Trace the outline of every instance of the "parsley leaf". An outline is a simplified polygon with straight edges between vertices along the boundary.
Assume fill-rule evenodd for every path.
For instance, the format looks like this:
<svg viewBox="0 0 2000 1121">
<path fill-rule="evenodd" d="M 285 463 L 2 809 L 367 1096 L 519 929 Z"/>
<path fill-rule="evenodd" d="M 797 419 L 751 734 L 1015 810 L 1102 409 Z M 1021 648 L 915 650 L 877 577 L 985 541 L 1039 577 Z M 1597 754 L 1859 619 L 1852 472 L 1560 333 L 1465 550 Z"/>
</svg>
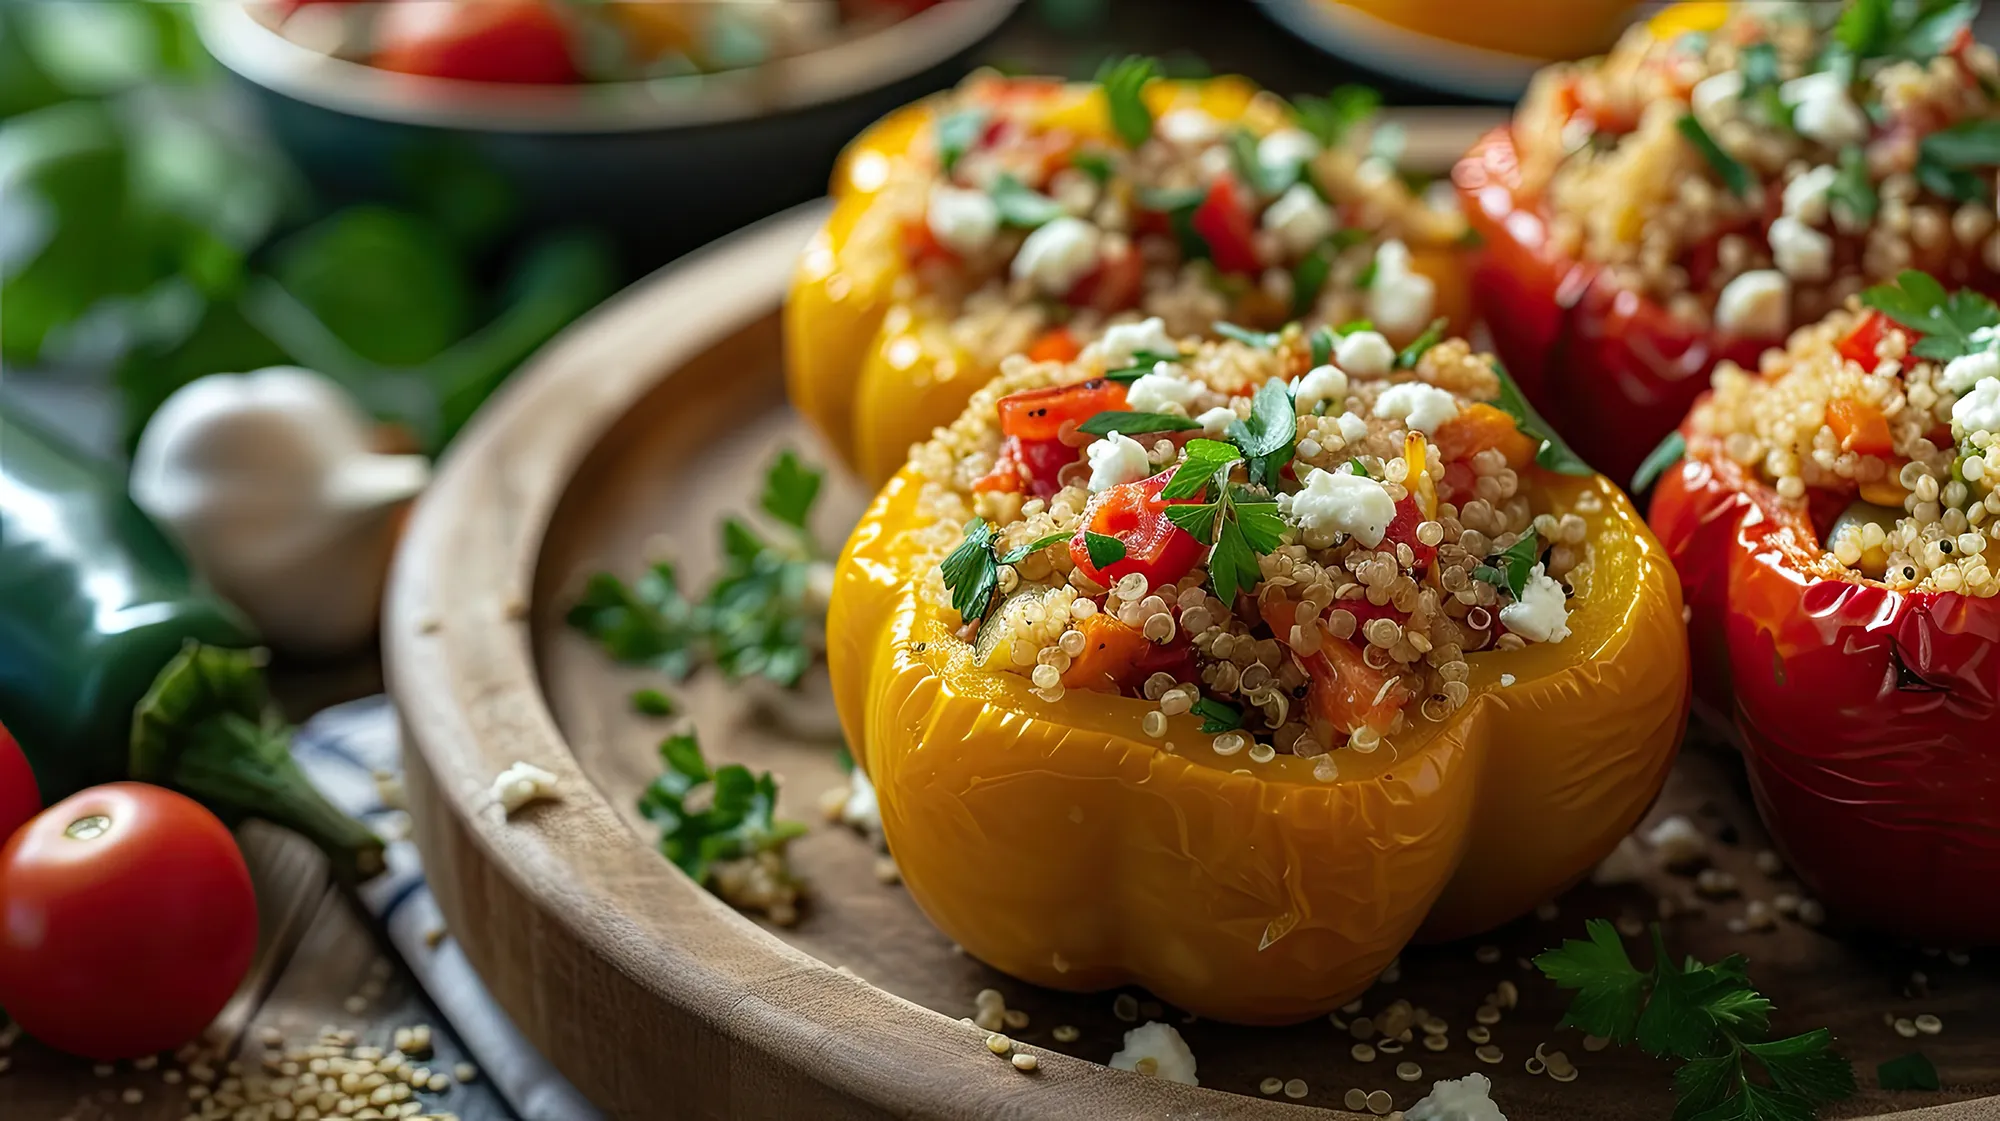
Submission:
<svg viewBox="0 0 2000 1121">
<path fill-rule="evenodd" d="M 1064 212 L 1061 206 L 1049 197 L 1031 189 L 1009 174 L 1001 174 L 990 187 L 988 193 L 998 211 L 1003 224 L 1011 227 L 1033 229 L 1062 216 Z"/>
<path fill-rule="evenodd" d="M 1833 29 L 1833 38 L 1857 58 L 1872 57 L 1884 52 L 1893 32 L 1892 0 L 1851 0 L 1841 13 Z"/>
<path fill-rule="evenodd" d="M 1440 317 L 1432 320 L 1416 338 L 1397 355 L 1394 365 L 1399 370 L 1413 370 L 1424 353 L 1442 341 L 1449 322 L 1447 318 Z"/>
<path fill-rule="evenodd" d="M 1293 298 L 1292 311 L 1295 316 L 1303 316 L 1313 305 L 1329 278 L 1336 253 L 1333 240 L 1328 239 L 1305 255 L 1293 269 Z M 1315 359 L 1315 364 L 1323 364 L 1324 359 Z"/>
<path fill-rule="evenodd" d="M 1507 592 L 1518 602 L 1539 555 L 1538 535 L 1530 529 L 1506 550 L 1486 559 L 1489 563 L 1476 566 L 1471 575 Z"/>
<path fill-rule="evenodd" d="M 786 687 L 796 685 L 812 662 L 813 652 L 806 644 L 808 619 L 807 586 L 813 559 L 799 551 L 770 544 L 742 523 L 730 518 L 723 525 L 724 554 L 722 571 L 702 604 L 711 652 L 718 667 L 732 680 L 758 674 Z"/>
<path fill-rule="evenodd" d="M 1560 474 L 1583 477 L 1595 474 L 1594 470 L 1574 452 L 1528 402 L 1504 366 L 1496 358 L 1491 365 L 1500 381 L 1500 392 L 1492 405 L 1511 416 L 1519 430 L 1530 437 L 1541 441 L 1535 462 L 1542 467 Z"/>
<path fill-rule="evenodd" d="M 1191 709 L 1192 713 L 1204 719 L 1200 731 L 1205 734 L 1212 734 L 1235 730 L 1243 726 L 1242 712 L 1234 706 L 1213 698 L 1205 696 L 1194 702 Z"/>
<path fill-rule="evenodd" d="M 1115 60 L 1107 59 L 1097 72 L 1096 80 L 1103 89 L 1112 127 L 1129 147 L 1136 148 L 1144 144 L 1152 135 L 1154 122 L 1151 111 L 1144 101 L 1143 92 L 1146 84 L 1160 74 L 1159 62 L 1151 58 L 1131 56 Z"/>
<path fill-rule="evenodd" d="M 1220 522 L 1208 562 L 1213 590 L 1225 604 L 1233 604 L 1239 591 L 1250 591 L 1262 577 L 1257 560 L 1259 552 L 1248 538 L 1241 523 L 1232 517 Z"/>
<path fill-rule="evenodd" d="M 1093 567 L 1101 571 L 1105 568 L 1124 560 L 1127 554 L 1125 543 L 1116 537 L 1100 534 L 1086 530 L 1084 536 L 1087 552 Z"/>
<path fill-rule="evenodd" d="M 1316 367 L 1327 364 L 1331 361 L 1339 336 L 1329 327 L 1323 325 L 1314 329 L 1309 336 L 1310 357 L 1312 366 Z"/>
<path fill-rule="evenodd" d="M 949 175 L 961 157 L 974 146 L 985 130 L 989 116 L 986 110 L 977 108 L 958 111 L 940 118 L 936 125 L 936 141 L 943 170 Z"/>
<path fill-rule="evenodd" d="M 998 584 L 997 566 L 992 547 L 993 529 L 983 518 L 975 517 L 965 525 L 963 541 L 944 559 L 940 567 L 944 582 L 951 594 L 952 605 L 966 624 L 984 619 Z"/>
<path fill-rule="evenodd" d="M 1159 362 L 1180 362 L 1183 356 L 1178 353 L 1165 353 L 1141 350 L 1133 353 L 1130 359 L 1131 365 L 1121 368 L 1109 370 L 1104 374 L 1104 378 L 1124 384 L 1128 384 L 1149 373 L 1155 372 L 1155 368 Z"/>
<path fill-rule="evenodd" d="M 1354 283 L 1356 288 L 1363 291 L 1371 289 L 1379 269 L 1379 258 L 1372 256 L 1357 275 Z"/>
<path fill-rule="evenodd" d="M 1649 489 L 1665 471 L 1684 458 L 1686 453 L 1685 437 L 1677 430 L 1668 434 L 1646 457 L 1635 472 L 1630 485 L 1631 494 L 1638 495 Z"/>
<path fill-rule="evenodd" d="M 1232 501 L 1232 508 L 1236 524 L 1241 530 L 1247 543 L 1259 554 L 1268 554 L 1277 549 L 1287 527 L 1279 513 L 1276 502 L 1252 502 Z"/>
<path fill-rule="evenodd" d="M 1865 224 L 1873 219 L 1879 209 L 1879 197 L 1870 177 L 1864 152 L 1859 146 L 1849 146 L 1840 153 L 1839 173 L 1827 191 L 1830 204 L 1840 206 L 1855 221 Z"/>
<path fill-rule="evenodd" d="M 1692 114 L 1685 114 L 1676 123 L 1681 134 L 1704 158 L 1729 190 L 1739 197 L 1746 196 L 1754 182 L 1747 168 L 1719 146 L 1706 129 Z"/>
<path fill-rule="evenodd" d="M 792 450 L 786 449 L 780 453 L 767 472 L 760 504 L 765 511 L 782 522 L 802 531 L 806 528 L 808 515 L 819 494 L 824 474 L 804 465 Z"/>
<path fill-rule="evenodd" d="M 1987 197 L 1985 177 L 1976 174 L 1977 170 L 2000 166 L 2000 121 L 1975 118 L 1926 135 L 1920 143 L 1916 174 L 1925 187 L 1935 193 L 1961 201 L 1982 201 Z"/>
<path fill-rule="evenodd" d="M 1102 437 L 1114 431 L 1127 436 L 1160 432 L 1195 430 L 1201 428 L 1200 424 L 1184 416 L 1163 413 L 1112 410 L 1097 413 L 1078 426 L 1077 431 Z"/>
<path fill-rule="evenodd" d="M 671 697 L 657 689 L 643 688 L 633 692 L 630 697 L 631 706 L 638 713 L 651 716 L 669 716 L 678 712 L 678 707 Z"/>
<path fill-rule="evenodd" d="M 1208 545 L 1214 541 L 1215 528 L 1220 514 L 1221 506 L 1220 501 L 1200 504 L 1174 504 L 1166 507 L 1165 514 L 1170 521 L 1186 531 L 1201 544 Z"/>
<path fill-rule="evenodd" d="M 1612 922 L 1594 918 L 1586 923 L 1587 941 L 1565 940 L 1559 949 L 1543 952 L 1533 963 L 1559 987 L 1578 991 L 1561 1024 L 1623 1044 L 1632 1041 L 1645 997 L 1645 977 L 1632 964 Z"/>
<path fill-rule="evenodd" d="M 1877 1069 L 1878 1084 L 1884 1090 L 1924 1090 L 1935 1091 L 1941 1089 L 1941 1081 L 1933 1063 L 1922 1052 L 1912 1052 L 1880 1064 Z"/>
<path fill-rule="evenodd" d="M 1904 58 L 1925 63 L 1942 52 L 1963 27 L 1968 26 L 1980 7 L 1977 0 L 1926 0 L 1920 3 L 1899 5 L 1893 0 L 1853 0 L 1842 13 L 1834 29 L 1834 39 L 1856 59 L 1883 58 Z"/>
<path fill-rule="evenodd" d="M 791 840 L 807 831 L 803 824 L 775 818 L 776 784 L 771 773 L 755 774 L 741 764 L 727 764 L 711 771 L 693 734 L 671 736 L 659 746 L 665 770 L 641 795 L 637 805 L 642 816 L 661 827 L 660 848 L 663 854 L 699 884 L 709 885 L 714 863 L 770 852 L 782 853 Z M 703 786 L 713 787 L 707 809 L 689 809 L 690 796 Z"/>
<path fill-rule="evenodd" d="M 1170 500 L 1199 497 L 1204 494 L 1210 481 L 1219 472 L 1243 458 L 1242 452 L 1233 444 L 1196 437 L 1183 447 L 1184 458 L 1171 479 L 1161 492 L 1161 498 Z M 1195 534 L 1206 543 L 1208 539 L 1207 534 Z"/>
<path fill-rule="evenodd" d="M 1820 1028 L 1799 1035 L 1775 1041 L 1743 1044 L 1743 1049 L 1756 1058 L 1779 1089 L 1810 1101 L 1838 1100 L 1852 1095 L 1856 1088 L 1852 1065 L 1830 1050 L 1832 1039 L 1828 1029 Z"/>
<path fill-rule="evenodd" d="M 1299 127 L 1310 134 L 1325 147 L 1338 146 L 1350 130 L 1372 116 L 1381 104 L 1381 94 L 1371 87 L 1350 84 L 1337 87 L 1325 96 L 1301 96 L 1294 99 L 1294 107 Z"/>
<path fill-rule="evenodd" d="M 1212 326 L 1216 333 L 1226 338 L 1260 349 L 1270 350 L 1276 347 L 1281 339 L 1280 332 L 1259 332 L 1224 321 L 1217 321 Z"/>
<path fill-rule="evenodd" d="M 1904 270 L 1893 284 L 1870 287 L 1861 294 L 1862 305 L 1882 312 L 1892 320 L 1925 336 L 1911 348 L 1918 356 L 1944 361 L 1991 348 L 2000 340 L 1992 329 L 2000 326 L 2000 309 L 1977 292 L 1963 291 L 1947 294 L 1943 286 L 1929 275 L 1913 270 Z"/>
<path fill-rule="evenodd" d="M 1260 483 L 1274 493 L 1278 490 L 1279 472 L 1290 461 L 1297 433 L 1295 408 L 1289 387 L 1282 381 L 1273 378 L 1260 386 L 1253 398 L 1249 418 L 1240 418 L 1229 426 L 1228 436 L 1243 452 L 1251 481 Z"/>
<path fill-rule="evenodd" d="M 1011 550 L 997 559 L 999 564 L 1011 565 L 1020 563 L 1035 553 L 1058 543 L 1070 540 L 1073 535 L 1061 532 L 1047 535 L 1034 541 Z"/>
<path fill-rule="evenodd" d="M 1101 186 L 1109 181 L 1114 171 L 1110 158 L 1102 152 L 1080 150 L 1071 156 L 1071 165 L 1089 175 Z"/>
<path fill-rule="evenodd" d="M 597 641 L 616 662 L 647 665 L 676 680 L 685 679 L 693 670 L 703 648 L 704 628 L 693 606 L 681 592 L 674 566 L 663 561 L 652 566 L 629 587 L 610 572 L 591 575 L 581 596 L 567 615 L 568 624 Z"/>
</svg>

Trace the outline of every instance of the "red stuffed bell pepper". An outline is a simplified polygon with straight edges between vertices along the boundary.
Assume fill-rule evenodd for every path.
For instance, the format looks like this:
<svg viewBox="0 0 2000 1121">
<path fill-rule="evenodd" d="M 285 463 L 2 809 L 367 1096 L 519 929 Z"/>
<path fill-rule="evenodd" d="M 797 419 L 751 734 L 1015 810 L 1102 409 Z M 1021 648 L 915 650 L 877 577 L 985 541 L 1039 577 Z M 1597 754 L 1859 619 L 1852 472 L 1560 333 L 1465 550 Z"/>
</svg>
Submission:
<svg viewBox="0 0 2000 1121">
<path fill-rule="evenodd" d="M 1687 600 L 1698 696 L 1739 733 L 1758 806 L 1793 868 L 1829 909 L 1935 946 L 2000 942 L 2000 750 L 2000 577 L 2000 353 L 1981 331 L 2000 322 L 1992 304 L 1913 274 L 1864 298 L 1884 310 L 1842 310 L 1794 335 L 1787 350 L 1766 356 L 1762 377 L 1725 364 L 1682 428 L 1686 456 L 1665 470 L 1649 521 L 1679 568 Z"/>
<path fill-rule="evenodd" d="M 1501 356 L 1532 399 L 1590 463 L 1616 478 L 1628 478 L 1645 452 L 1678 424 L 1723 358 L 1753 368 L 1758 355 L 1864 286 L 1914 266 L 1957 284 L 1993 291 L 1992 153 L 1973 141 L 1995 127 L 1998 63 L 1960 27 L 1908 24 L 1900 11 L 1866 34 L 1835 36 L 1818 6 L 1683 4 L 1634 30 L 1604 59 L 1552 67 L 1540 74 L 1512 123 L 1482 138 L 1453 173 L 1470 222 L 1485 244 L 1472 289 Z"/>
</svg>

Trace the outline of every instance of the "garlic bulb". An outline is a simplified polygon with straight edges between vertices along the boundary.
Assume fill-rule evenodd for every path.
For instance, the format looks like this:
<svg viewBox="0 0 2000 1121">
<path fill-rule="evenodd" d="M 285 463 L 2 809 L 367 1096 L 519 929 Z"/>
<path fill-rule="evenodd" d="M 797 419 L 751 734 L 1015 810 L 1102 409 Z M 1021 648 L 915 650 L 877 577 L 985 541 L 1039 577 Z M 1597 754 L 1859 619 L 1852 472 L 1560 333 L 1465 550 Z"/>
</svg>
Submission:
<svg viewBox="0 0 2000 1121">
<path fill-rule="evenodd" d="M 248 374 L 209 375 L 177 390 L 150 419 L 137 446 L 129 486 L 137 504 L 169 530 L 216 591 L 249 614 L 275 647 L 303 653 L 328 654 L 354 649 L 373 635 L 398 526 L 397 509 L 426 485 L 431 467 L 422 455 L 380 455 L 370 448 L 371 421 L 338 384 L 307 370 L 278 366 Z"/>
</svg>

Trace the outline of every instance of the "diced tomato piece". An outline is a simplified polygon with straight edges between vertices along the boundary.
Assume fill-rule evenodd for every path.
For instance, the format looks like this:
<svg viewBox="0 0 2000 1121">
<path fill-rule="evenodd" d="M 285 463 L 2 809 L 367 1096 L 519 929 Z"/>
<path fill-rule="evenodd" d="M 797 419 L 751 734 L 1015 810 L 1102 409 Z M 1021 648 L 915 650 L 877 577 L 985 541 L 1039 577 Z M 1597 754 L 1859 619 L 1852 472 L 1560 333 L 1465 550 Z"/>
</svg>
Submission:
<svg viewBox="0 0 2000 1121">
<path fill-rule="evenodd" d="M 1061 679 L 1066 687 L 1106 691 L 1138 691 L 1155 672 L 1167 672 L 1178 681 L 1194 681 L 1197 670 L 1193 643 L 1183 635 L 1164 645 L 1148 641 L 1140 631 L 1101 611 L 1078 625 L 1086 640 L 1084 652 L 1075 658 Z"/>
<path fill-rule="evenodd" d="M 1126 406 L 1126 390 L 1123 385 L 1104 379 L 1094 379 L 1083 383 L 1030 390 L 1005 396 L 996 404 L 1002 434 L 1028 440 L 1049 440 L 1057 438 L 1065 421 L 1081 424 L 1100 412 L 1123 410 Z"/>
<path fill-rule="evenodd" d="M 1231 176 L 1222 176 L 1212 184 L 1207 195 L 1194 211 L 1190 223 L 1194 231 L 1203 239 L 1217 268 L 1228 273 L 1255 274 L 1261 267 L 1254 245 L 1255 224 L 1242 190 Z"/>
<path fill-rule="evenodd" d="M 1860 321 L 1836 346 L 1843 357 L 1858 364 L 1864 370 L 1872 373 L 1878 365 L 1877 349 L 1891 327 L 1890 321 L 1882 312 L 1871 310 Z"/>
<path fill-rule="evenodd" d="M 1356 645 L 1327 634 L 1318 651 L 1299 659 L 1310 679 L 1308 705 L 1314 717 L 1331 725 L 1336 731 L 1349 734 L 1364 726 L 1383 732 L 1392 726 L 1398 713 L 1413 694 L 1400 682 L 1390 685 L 1392 674 L 1368 666 Z"/>
<path fill-rule="evenodd" d="M 901 243 L 905 257 L 911 264 L 919 266 L 932 263 L 955 264 L 960 261 L 959 255 L 938 240 L 927 221 L 920 218 L 906 221 L 902 228 Z"/>
<path fill-rule="evenodd" d="M 1196 499 L 1162 500 L 1159 495 L 1173 475 L 1171 468 L 1145 480 L 1112 486 L 1092 497 L 1070 546 L 1071 559 L 1093 580 L 1107 586 L 1133 571 L 1144 575 L 1150 587 L 1179 581 L 1200 559 L 1203 547 L 1195 538 L 1165 515 L 1167 505 L 1190 503 Z M 1090 533 L 1116 538 L 1125 546 L 1125 558 L 1100 569 L 1091 562 L 1085 538 Z"/>
<path fill-rule="evenodd" d="M 381 69 L 427 76 L 485 82 L 536 84 L 568 84 L 581 79 L 572 54 L 571 30 L 564 6 L 544 0 L 491 0 L 481 3 L 460 3 L 453 0 L 401 0 L 383 5 L 374 26 L 371 65 Z"/>
<path fill-rule="evenodd" d="M 993 470 L 973 484 L 975 491 L 1025 492 L 1034 497 L 1047 498 L 1062 490 L 1061 470 L 1077 461 L 1081 451 L 1056 439 L 1033 440 L 1010 436 L 1004 439 Z"/>
<path fill-rule="evenodd" d="M 1385 532 L 1384 545 L 1406 544 L 1410 547 L 1414 556 L 1413 570 L 1420 574 L 1425 571 L 1434 559 L 1437 551 L 1436 546 L 1426 545 L 1417 538 L 1417 528 L 1425 520 L 1413 496 L 1407 494 L 1396 503 L 1396 513 Z"/>
<path fill-rule="evenodd" d="M 1107 313 L 1138 306 L 1143 282 L 1144 264 L 1135 247 L 1126 244 L 1102 257 L 1097 265 L 1076 282 L 1064 298 L 1065 302 L 1076 307 L 1088 307 Z"/>
<path fill-rule="evenodd" d="M 1028 359 L 1037 362 L 1071 362 L 1081 354 L 1082 345 L 1066 327 L 1059 326 L 1048 331 L 1036 339 L 1026 352 Z"/>
<path fill-rule="evenodd" d="M 1441 501 L 1460 504 L 1476 496 L 1476 475 L 1465 461 L 1454 460 L 1445 462 L 1443 474 L 1438 484 L 1438 493 Z"/>
<path fill-rule="evenodd" d="M 1501 451 L 1509 466 L 1519 470 L 1532 460 L 1538 448 L 1537 442 L 1519 430 L 1513 418 L 1505 412 L 1491 405 L 1482 402 L 1473 404 L 1439 426 L 1432 440 L 1446 463 L 1467 461 L 1480 452 L 1492 447 Z"/>
<path fill-rule="evenodd" d="M 1886 417 L 1877 406 L 1848 397 L 1841 397 L 1829 403 L 1826 413 L 1826 422 L 1845 448 L 1866 455 L 1889 455 L 1895 449 Z"/>
</svg>

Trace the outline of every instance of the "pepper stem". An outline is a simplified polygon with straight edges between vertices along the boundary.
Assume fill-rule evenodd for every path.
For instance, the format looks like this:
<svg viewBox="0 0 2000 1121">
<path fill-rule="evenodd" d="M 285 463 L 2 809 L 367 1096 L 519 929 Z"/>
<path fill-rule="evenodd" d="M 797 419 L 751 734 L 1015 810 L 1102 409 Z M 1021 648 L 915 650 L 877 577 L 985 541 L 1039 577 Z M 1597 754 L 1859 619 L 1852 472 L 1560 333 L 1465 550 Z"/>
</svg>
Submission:
<svg viewBox="0 0 2000 1121">
<path fill-rule="evenodd" d="M 135 712 L 130 772 L 135 779 L 166 785 L 186 793 L 226 819 L 259 818 L 302 834 L 326 853 L 337 876 L 351 883 L 379 873 L 384 867 L 383 844 L 367 827 L 328 802 L 290 756 L 291 728 L 276 715 L 262 677 L 263 652 L 220 649 L 191 642 L 164 669 Z"/>
</svg>

